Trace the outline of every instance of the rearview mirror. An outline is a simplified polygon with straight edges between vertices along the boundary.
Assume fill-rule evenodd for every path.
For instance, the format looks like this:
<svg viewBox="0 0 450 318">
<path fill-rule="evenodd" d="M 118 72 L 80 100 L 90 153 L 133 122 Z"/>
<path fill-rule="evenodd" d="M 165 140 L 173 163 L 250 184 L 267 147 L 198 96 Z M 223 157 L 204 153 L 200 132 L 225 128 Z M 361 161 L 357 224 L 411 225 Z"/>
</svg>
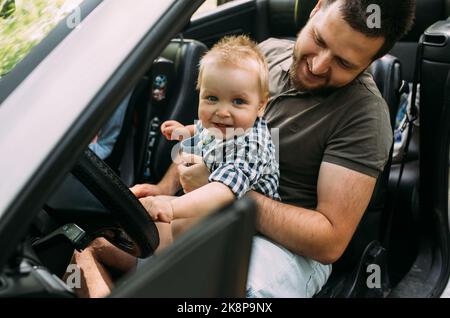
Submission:
<svg viewBox="0 0 450 318">
<path fill-rule="evenodd" d="M 5 0 L 0 2 L 1 5 L 0 6 L 1 7 L 0 12 L 0 18 L 1 18 L 5 19 L 9 17 L 14 13 L 16 9 L 15 0 Z"/>
</svg>

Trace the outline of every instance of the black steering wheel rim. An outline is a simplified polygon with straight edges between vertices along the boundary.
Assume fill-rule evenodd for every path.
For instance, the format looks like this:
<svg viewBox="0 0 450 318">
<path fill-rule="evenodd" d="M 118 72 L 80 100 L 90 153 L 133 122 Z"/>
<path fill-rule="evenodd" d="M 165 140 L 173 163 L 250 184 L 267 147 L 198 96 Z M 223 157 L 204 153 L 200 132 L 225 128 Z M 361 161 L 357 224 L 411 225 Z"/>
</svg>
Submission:
<svg viewBox="0 0 450 318">
<path fill-rule="evenodd" d="M 123 234 L 120 240 L 113 238 L 121 233 L 108 232 L 111 235 L 104 235 L 110 242 L 134 256 L 144 258 L 152 255 L 159 244 L 159 234 L 156 226 L 140 202 L 110 167 L 103 162 L 97 155 L 88 148 L 77 162 L 72 171 L 73 175 L 110 211 L 112 215 L 119 223 L 126 235 L 125 244 Z"/>
</svg>

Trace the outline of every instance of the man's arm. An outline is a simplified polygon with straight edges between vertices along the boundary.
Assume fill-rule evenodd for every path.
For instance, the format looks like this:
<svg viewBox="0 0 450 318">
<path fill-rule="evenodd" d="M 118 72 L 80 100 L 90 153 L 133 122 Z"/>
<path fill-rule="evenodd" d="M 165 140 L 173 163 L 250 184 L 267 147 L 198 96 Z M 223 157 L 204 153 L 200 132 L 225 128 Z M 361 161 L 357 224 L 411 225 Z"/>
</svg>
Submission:
<svg viewBox="0 0 450 318">
<path fill-rule="evenodd" d="M 315 210 L 310 210 L 281 203 L 254 192 L 250 194 L 257 202 L 259 207 L 256 219 L 256 227 L 263 234 L 297 254 L 305 256 L 326 264 L 335 262 L 343 253 L 349 242 L 370 200 L 376 182 L 375 178 L 360 173 L 334 164 L 323 162 L 320 168 L 317 189 L 318 204 Z"/>
</svg>

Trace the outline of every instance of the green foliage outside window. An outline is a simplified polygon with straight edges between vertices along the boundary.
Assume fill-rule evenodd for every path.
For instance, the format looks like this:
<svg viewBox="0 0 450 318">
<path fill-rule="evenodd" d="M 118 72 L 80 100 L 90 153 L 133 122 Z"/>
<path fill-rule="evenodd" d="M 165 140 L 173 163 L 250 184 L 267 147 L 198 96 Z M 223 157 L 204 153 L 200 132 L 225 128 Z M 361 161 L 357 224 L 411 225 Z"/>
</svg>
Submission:
<svg viewBox="0 0 450 318">
<path fill-rule="evenodd" d="M 21 61 L 30 51 L 36 45 L 54 28 L 57 23 L 71 12 L 75 6 L 82 2 L 81 0 L 0 0 L 0 78 L 11 71 L 17 63 Z"/>
</svg>

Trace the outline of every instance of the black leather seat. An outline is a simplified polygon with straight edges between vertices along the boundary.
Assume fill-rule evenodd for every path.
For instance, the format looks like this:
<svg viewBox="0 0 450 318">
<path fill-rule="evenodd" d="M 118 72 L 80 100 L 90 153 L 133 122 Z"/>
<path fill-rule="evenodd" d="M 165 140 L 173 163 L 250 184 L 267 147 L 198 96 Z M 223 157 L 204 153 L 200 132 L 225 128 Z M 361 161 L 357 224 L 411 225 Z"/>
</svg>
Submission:
<svg viewBox="0 0 450 318">
<path fill-rule="evenodd" d="M 445 9 L 447 0 L 416 0 L 416 18 L 412 30 L 394 46 L 390 53 L 395 56 L 401 61 L 403 69 L 403 79 L 411 83 L 413 80 L 414 67 L 416 59 L 417 45 L 420 37 L 427 28 L 435 22 L 446 19 L 448 15 Z M 450 7 L 450 3 L 446 5 Z"/>
<path fill-rule="evenodd" d="M 310 13 L 317 3 L 317 0 L 259 0 L 257 4 L 258 6 L 257 11 L 258 27 L 256 38 L 258 41 L 262 41 L 270 37 L 287 38 L 295 38 L 297 32 L 305 25 L 309 18 Z"/>
<path fill-rule="evenodd" d="M 206 52 L 207 48 L 203 43 L 194 40 L 180 39 L 173 39 L 162 53 L 161 58 L 156 61 L 153 68 L 149 73 L 150 81 L 154 83 L 156 77 L 164 75 L 167 79 L 166 99 L 158 100 L 155 95 L 151 100 L 150 107 L 141 108 L 138 115 L 137 134 L 138 138 L 135 145 L 135 159 L 137 170 L 137 182 L 146 182 L 157 183 L 163 176 L 172 162 L 171 151 L 176 142 L 168 141 L 160 134 L 160 124 L 166 120 L 176 120 L 186 125 L 193 124 L 198 112 L 198 93 L 196 89 L 199 62 L 202 55 Z"/>
<path fill-rule="evenodd" d="M 403 85 L 408 85 L 402 81 L 402 71 L 399 59 L 391 55 L 388 54 L 383 57 L 373 62 L 370 68 L 370 71 L 383 97 L 387 103 L 389 108 L 391 124 L 394 129 L 395 118 L 398 111 L 400 94 L 403 89 L 407 89 Z"/>
<path fill-rule="evenodd" d="M 420 142 L 423 138 L 420 134 L 420 127 L 414 124 L 412 137 L 404 167 L 402 178 L 399 188 L 395 214 L 392 220 L 392 228 L 389 246 L 389 265 L 390 279 L 393 284 L 397 283 L 408 272 L 416 257 L 419 249 L 419 236 L 416 234 L 423 230 L 420 218 L 420 209 L 418 197 L 419 189 L 419 164 Z M 418 42 L 420 37 L 427 28 L 437 21 L 446 19 L 450 14 L 450 2 L 446 0 L 416 0 L 416 18 L 412 30 L 394 46 L 390 53 L 398 57 L 402 65 L 403 80 L 411 83 L 413 79 Z M 400 167 L 400 163 L 393 163 L 389 180 L 389 193 L 396 193 Z"/>
<path fill-rule="evenodd" d="M 155 183 L 161 179 L 171 162 L 170 151 L 175 144 L 166 140 L 161 136 L 159 127 L 162 122 L 168 119 L 176 120 L 184 124 L 192 124 L 197 117 L 198 99 L 198 94 L 195 88 L 198 72 L 197 68 L 200 58 L 207 49 L 203 43 L 193 40 L 173 39 L 161 54 L 160 58 L 155 60 L 152 67 L 140 80 L 133 90 L 130 98 L 119 135 L 110 155 L 105 161 L 121 178 L 124 183 L 130 186 L 136 183 L 148 182 Z M 154 87 L 158 77 L 165 76 L 164 91 L 162 95 L 154 92 L 160 87 Z"/>
<path fill-rule="evenodd" d="M 384 292 L 388 289 L 389 280 L 387 276 L 387 252 L 386 247 L 382 245 L 383 240 L 385 220 L 389 218 L 390 208 L 387 204 L 388 200 L 388 185 L 391 166 L 391 157 L 379 176 L 369 205 L 352 239 L 343 255 L 333 266 L 333 272 L 328 282 L 317 296 L 322 297 L 382 297 Z M 390 55 L 386 55 L 372 63 L 370 69 L 379 90 L 389 106 L 392 128 L 394 127 L 394 121 L 398 108 L 402 83 L 401 76 L 401 67 L 398 59 Z M 375 264 L 381 267 L 383 285 L 378 288 L 369 289 L 366 283 L 368 266 Z"/>
</svg>

